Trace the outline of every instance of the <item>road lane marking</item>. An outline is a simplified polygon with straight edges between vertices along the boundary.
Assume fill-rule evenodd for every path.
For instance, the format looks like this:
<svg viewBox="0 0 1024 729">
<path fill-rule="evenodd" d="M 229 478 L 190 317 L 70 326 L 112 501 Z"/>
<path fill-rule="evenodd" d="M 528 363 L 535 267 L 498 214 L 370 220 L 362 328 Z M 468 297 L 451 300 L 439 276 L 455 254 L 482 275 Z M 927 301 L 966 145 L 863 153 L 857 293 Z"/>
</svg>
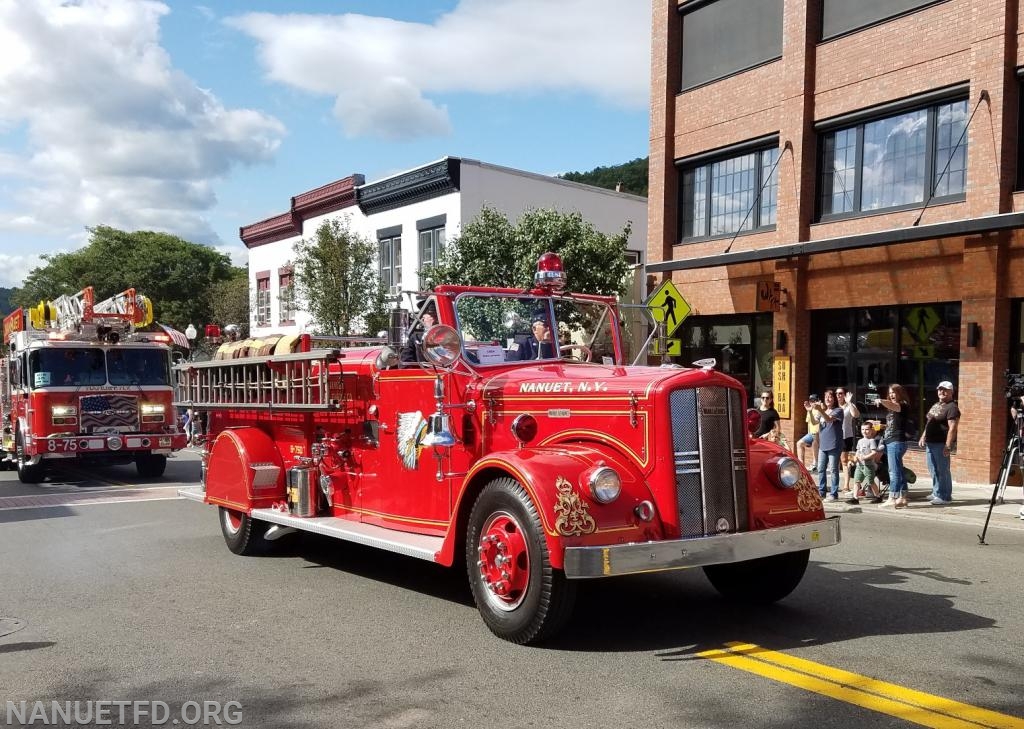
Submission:
<svg viewBox="0 0 1024 729">
<path fill-rule="evenodd" d="M 940 729 L 977 729 L 982 726 L 1003 729 L 1024 729 L 1024 719 L 1000 713 L 881 681 L 868 677 L 762 648 L 750 643 L 728 642 L 725 650 L 717 649 L 700 652 L 697 656 L 751 673 L 924 726 Z"/>
<path fill-rule="evenodd" d="M 0 511 L 68 506 L 83 506 L 99 504 L 180 499 L 177 494 L 178 486 L 154 487 L 156 488 L 134 489 L 119 488 L 99 491 L 64 493 L 49 493 L 37 495 L 27 495 L 0 497 Z"/>
</svg>

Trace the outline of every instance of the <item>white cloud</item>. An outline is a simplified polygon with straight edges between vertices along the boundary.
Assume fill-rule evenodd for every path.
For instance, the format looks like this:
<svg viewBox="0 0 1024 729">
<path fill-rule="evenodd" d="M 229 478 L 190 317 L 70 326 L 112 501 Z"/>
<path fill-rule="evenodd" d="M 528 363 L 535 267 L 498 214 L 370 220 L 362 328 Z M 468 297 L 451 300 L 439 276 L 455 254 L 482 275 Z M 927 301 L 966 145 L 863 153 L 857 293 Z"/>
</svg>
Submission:
<svg viewBox="0 0 1024 729">
<path fill-rule="evenodd" d="M 204 214 L 217 203 L 211 184 L 237 166 L 270 160 L 286 130 L 278 120 L 253 109 L 227 109 L 215 96 L 176 69 L 160 43 L 159 24 L 169 7 L 149 0 L 1 0 L 0 7 L 0 130 L 18 130 L 25 138 L 24 150 L 0 152 L 0 176 L 17 182 L 0 201 L 0 228 L 78 240 L 84 227 L 105 224 L 129 230 L 148 229 L 168 232 L 199 242 L 219 242 Z M 12 266 L 29 258 L 9 255 Z"/>
<path fill-rule="evenodd" d="M 229 18 L 226 22 L 259 41 L 259 56 L 269 79 L 313 93 L 335 96 L 334 114 L 348 136 L 375 135 L 391 139 L 446 134 L 451 126 L 446 109 L 430 96 L 462 92 L 485 94 L 555 92 L 581 92 L 627 108 L 645 108 L 648 104 L 650 48 L 650 4 L 635 0 L 462 0 L 456 8 L 429 25 L 354 14 L 336 16 L 254 13 Z"/>
</svg>

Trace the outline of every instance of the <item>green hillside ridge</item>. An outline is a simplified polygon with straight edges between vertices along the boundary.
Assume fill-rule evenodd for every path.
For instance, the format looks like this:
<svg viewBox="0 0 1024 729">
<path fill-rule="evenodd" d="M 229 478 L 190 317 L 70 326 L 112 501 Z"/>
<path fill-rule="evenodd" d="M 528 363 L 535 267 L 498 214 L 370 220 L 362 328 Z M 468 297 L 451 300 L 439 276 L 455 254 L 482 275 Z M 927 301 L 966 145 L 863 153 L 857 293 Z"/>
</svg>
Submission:
<svg viewBox="0 0 1024 729">
<path fill-rule="evenodd" d="M 617 184 L 621 184 L 620 191 L 646 197 L 648 193 L 648 157 L 634 159 L 622 164 L 610 166 L 600 166 L 588 172 L 568 172 L 558 176 L 562 179 L 614 190 Z"/>
</svg>

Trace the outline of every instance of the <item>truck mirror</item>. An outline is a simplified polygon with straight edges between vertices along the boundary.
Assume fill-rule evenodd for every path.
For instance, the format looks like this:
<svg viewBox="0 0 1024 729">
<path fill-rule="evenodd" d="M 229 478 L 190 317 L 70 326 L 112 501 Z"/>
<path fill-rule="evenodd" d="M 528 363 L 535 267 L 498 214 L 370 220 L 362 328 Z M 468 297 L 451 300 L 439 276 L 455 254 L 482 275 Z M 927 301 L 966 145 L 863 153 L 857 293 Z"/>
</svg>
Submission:
<svg viewBox="0 0 1024 729">
<path fill-rule="evenodd" d="M 449 370 L 459 358 L 462 346 L 461 338 L 455 329 L 446 325 L 435 325 L 426 331 L 423 337 L 422 344 L 424 358 L 432 365 L 440 369 Z"/>
</svg>

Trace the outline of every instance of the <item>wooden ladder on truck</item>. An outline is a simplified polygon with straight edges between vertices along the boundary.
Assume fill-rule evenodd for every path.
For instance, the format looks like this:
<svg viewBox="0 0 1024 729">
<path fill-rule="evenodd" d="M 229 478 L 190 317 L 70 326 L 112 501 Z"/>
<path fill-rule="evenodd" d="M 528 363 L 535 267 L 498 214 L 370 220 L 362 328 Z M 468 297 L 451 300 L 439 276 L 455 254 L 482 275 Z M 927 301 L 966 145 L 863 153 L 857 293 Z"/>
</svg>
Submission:
<svg viewBox="0 0 1024 729">
<path fill-rule="evenodd" d="M 343 356 L 338 349 L 316 349 L 311 351 L 291 354 L 198 362 L 184 362 L 174 367 L 177 377 L 174 406 L 204 410 L 227 410 L 306 411 L 336 410 L 340 407 L 343 394 L 341 376 L 330 377 L 330 365 L 338 362 Z"/>
</svg>

